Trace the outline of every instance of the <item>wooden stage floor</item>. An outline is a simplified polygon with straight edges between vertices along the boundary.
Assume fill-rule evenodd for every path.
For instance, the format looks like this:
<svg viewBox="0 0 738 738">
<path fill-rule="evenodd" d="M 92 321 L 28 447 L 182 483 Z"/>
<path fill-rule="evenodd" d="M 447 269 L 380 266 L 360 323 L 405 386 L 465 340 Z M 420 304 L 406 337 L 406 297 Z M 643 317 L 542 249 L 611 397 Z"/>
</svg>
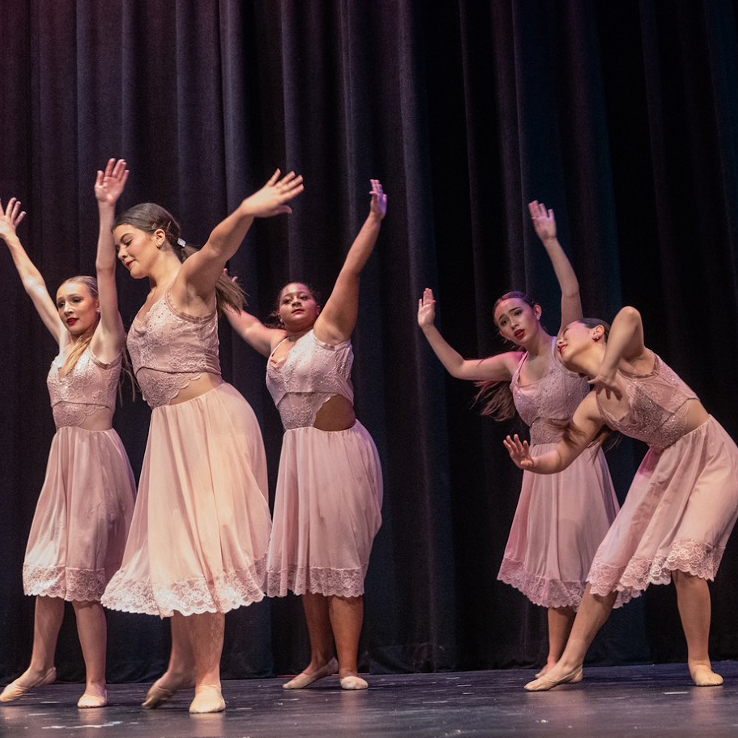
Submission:
<svg viewBox="0 0 738 738">
<path fill-rule="evenodd" d="M 79 684 L 54 684 L 35 691 L 21 701 L 0 705 L 0 737 L 5 738 L 62 736 L 69 738 L 254 738 L 316 737 L 435 738 L 500 736 L 594 738 L 633 736 L 681 738 L 738 736 L 738 662 L 718 662 L 715 669 L 727 678 L 724 687 L 700 688 L 692 686 L 685 664 L 586 669 L 583 683 L 562 687 L 548 693 L 528 694 L 521 687 L 533 675 L 530 670 L 372 676 L 368 692 L 342 692 L 335 676 L 296 693 L 281 690 L 282 678 L 223 682 L 228 707 L 225 714 L 190 716 L 187 710 L 192 693 L 185 691 L 157 710 L 147 711 L 139 708 L 148 684 L 110 685 L 110 706 L 97 710 L 78 710 L 74 705 L 82 690 Z"/>
</svg>

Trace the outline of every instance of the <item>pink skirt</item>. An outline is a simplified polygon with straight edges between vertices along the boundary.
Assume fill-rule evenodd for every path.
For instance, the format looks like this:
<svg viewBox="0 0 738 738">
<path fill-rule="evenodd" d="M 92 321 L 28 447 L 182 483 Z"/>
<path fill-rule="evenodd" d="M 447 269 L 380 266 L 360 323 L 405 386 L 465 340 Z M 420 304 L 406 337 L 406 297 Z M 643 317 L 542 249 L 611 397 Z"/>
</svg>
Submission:
<svg viewBox="0 0 738 738">
<path fill-rule="evenodd" d="M 521 492 L 498 578 L 518 589 L 535 604 L 549 608 L 578 607 L 584 592 L 587 575 L 596 552 L 618 511 L 618 504 L 604 455 L 599 448 L 587 450 L 566 469 L 556 474 L 543 475 L 524 472 Z M 534 457 L 555 449 L 556 443 L 534 445 L 531 450 Z"/>
<path fill-rule="evenodd" d="M 309 427 L 287 430 L 284 437 L 277 484 L 273 529 L 268 558 L 268 592 L 270 596 L 285 596 L 290 589 L 297 594 L 309 592 L 330 596 L 355 597 L 363 594 L 365 577 L 374 538 L 381 524 L 382 484 L 381 468 L 376 448 L 367 430 L 357 421 L 352 428 L 342 431 L 324 431 Z"/>
<path fill-rule="evenodd" d="M 708 580 L 713 580 L 738 513 L 738 448 L 717 421 L 710 417 L 707 422 L 662 451 L 649 450 L 639 467 L 621 511 L 597 552 L 588 579 L 593 594 L 604 595 L 618 591 L 617 607 L 640 595 L 651 584 L 668 584 L 675 569 Z"/>
<path fill-rule="evenodd" d="M 99 601 L 106 585 L 121 564 L 127 534 L 134 508 L 135 482 L 126 452 L 116 430 L 95 431 L 66 426 L 58 429 L 52 441 L 44 482 L 37 505 L 27 547 L 23 570 L 23 585 L 25 594 L 61 598 L 70 601 Z"/>
<path fill-rule="evenodd" d="M 270 525 L 265 455 L 259 426 L 251 407 L 235 388 L 225 383 L 189 401 L 154 408 L 132 524 L 121 568 L 107 587 L 101 603 L 107 608 L 169 617 L 176 611 L 186 615 L 208 612 L 224 612 L 262 599 Z"/>
</svg>

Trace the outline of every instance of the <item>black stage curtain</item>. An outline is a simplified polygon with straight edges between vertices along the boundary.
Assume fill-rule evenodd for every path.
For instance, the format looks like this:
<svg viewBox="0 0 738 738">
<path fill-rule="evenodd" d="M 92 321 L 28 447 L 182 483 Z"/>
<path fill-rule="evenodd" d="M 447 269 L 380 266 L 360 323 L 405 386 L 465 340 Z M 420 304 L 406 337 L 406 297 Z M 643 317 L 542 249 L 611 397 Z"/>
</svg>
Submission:
<svg viewBox="0 0 738 738">
<path fill-rule="evenodd" d="M 738 224 L 738 36 L 736 3 L 725 0 L 487 0 L 282 0 L 3 0 L 0 16 L 0 198 L 20 197 L 29 214 L 19 234 L 53 290 L 68 275 L 93 272 L 97 228 L 93 176 L 110 156 L 124 156 L 133 172 L 121 206 L 151 199 L 179 215 L 187 241 L 202 243 L 214 225 L 280 166 L 303 173 L 307 187 L 292 216 L 256 223 L 231 265 L 249 293 L 251 310 L 266 318 L 280 285 L 291 279 L 307 280 L 327 294 L 368 208 L 368 178 L 380 177 L 389 195 L 389 213 L 362 284 L 361 315 L 355 335 L 357 411 L 378 444 L 385 475 L 384 519 L 368 574 L 362 667 L 378 671 L 494 668 L 539 663 L 546 652 L 545 612 L 495 579 L 519 491 L 520 475 L 508 459 L 500 440 L 515 424 L 488 423 L 469 406 L 475 388 L 447 377 L 416 326 L 415 309 L 423 287 L 433 286 L 440 303 L 439 328 L 468 357 L 502 351 L 490 310 L 497 296 L 510 288 L 528 289 L 543 303 L 548 329 L 558 327 L 558 295 L 553 273 L 530 225 L 526 203 L 535 197 L 556 210 L 560 235 L 578 271 L 587 313 L 610 319 L 621 304 L 635 304 L 644 314 L 648 343 L 677 369 L 731 433 L 738 438 L 736 363 Z M 7 679 L 27 664 L 32 636 L 32 600 L 21 595 L 21 560 L 54 429 L 43 380 L 55 349 L 2 252 L 3 358 L 0 368 L 0 676 Z M 308 648 L 299 599 L 289 598 L 240 609 L 228 616 L 223 675 L 237 677 L 296 671 L 306 664 Z M 672 588 L 656 587 L 612 618 L 591 654 L 599 662 L 686 659 Z M 110 680 L 148 679 L 165 668 L 169 628 L 156 618 L 110 613 Z M 263 385 L 264 362 L 222 326 L 223 372 L 250 400 L 262 424 L 273 484 L 281 439 L 280 420 Z M 714 587 L 713 657 L 737 658 L 738 551 L 732 543 Z M 141 399 L 124 401 L 115 422 L 138 472 L 150 415 Z M 80 679 L 83 667 L 71 615 L 64 624 L 58 658 L 61 679 Z M 622 497 L 644 447 L 625 441 L 609 458 Z M 123 320 L 129 325 L 148 287 L 120 275 Z"/>
</svg>

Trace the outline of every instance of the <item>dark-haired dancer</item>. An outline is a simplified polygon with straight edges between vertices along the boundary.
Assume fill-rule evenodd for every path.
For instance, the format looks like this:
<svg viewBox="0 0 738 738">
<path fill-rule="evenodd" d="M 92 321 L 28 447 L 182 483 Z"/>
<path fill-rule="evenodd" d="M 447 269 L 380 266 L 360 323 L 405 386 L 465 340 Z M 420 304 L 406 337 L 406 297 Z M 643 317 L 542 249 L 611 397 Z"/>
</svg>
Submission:
<svg viewBox="0 0 738 738">
<path fill-rule="evenodd" d="M 32 263 L 15 233 L 23 217 L 18 200 L 11 199 L 4 212 L 0 204 L 0 236 L 6 243 L 25 288 L 38 313 L 60 348 L 47 379 L 56 429 L 26 551 L 23 570 L 24 593 L 36 596 L 33 649 L 29 668 L 0 694 L 2 703 L 17 699 L 33 688 L 55 681 L 54 656 L 66 600 L 73 603 L 86 670 L 86 687 L 77 707 L 90 708 L 106 706 L 106 621 L 100 600 L 106 585 L 120 565 L 134 504 L 135 483 L 126 452 L 112 424 L 125 335 L 118 309 L 111 231 L 116 203 L 125 186 L 128 173 L 123 161 L 110 160 L 104 173 L 99 170 L 95 187 L 101 221 L 97 259 L 97 280 L 88 276 L 71 277 L 58 288 L 55 305 L 37 268 Z"/>
<path fill-rule="evenodd" d="M 713 580 L 738 513 L 738 449 L 722 427 L 709 415 L 692 390 L 645 344 L 640 313 L 628 306 L 619 312 L 608 335 L 606 323 L 596 320 L 578 320 L 567 326 L 557 345 L 566 367 L 589 377 L 596 390 L 580 403 L 562 440 L 546 455 L 531 457 L 526 443 L 508 437 L 505 444 L 518 467 L 540 474 L 560 473 L 587 450 L 604 425 L 650 444 L 650 449 L 639 468 L 620 512 L 598 550 L 587 578 L 587 589 L 564 652 L 558 663 L 544 676 L 526 685 L 529 691 L 541 691 L 581 679 L 584 658 L 592 640 L 613 609 L 639 595 L 651 584 L 675 583 L 679 609 L 688 647 L 688 664 L 693 681 L 699 686 L 721 685 L 724 679 L 712 671 L 708 648 L 711 608 L 707 580 Z"/>
<path fill-rule="evenodd" d="M 607 465 L 600 448 L 593 448 L 567 472 L 546 478 L 524 473 L 521 492 L 498 578 L 520 590 L 533 603 L 548 608 L 549 651 L 542 675 L 557 662 L 564 649 L 583 592 L 590 563 L 618 508 Z M 448 344 L 435 327 L 435 302 L 432 291 L 427 288 L 418 306 L 418 322 L 436 355 L 453 377 L 486 382 L 481 394 L 486 400 L 484 413 L 502 421 L 513 416 L 516 410 L 530 429 L 533 456 L 545 453 L 561 438 L 562 428 L 588 391 L 587 381 L 564 368 L 555 356 L 555 339 L 541 326 L 541 308 L 520 292 L 505 293 L 494 305 L 494 317 L 502 337 L 523 349 L 476 360 L 466 360 Z M 578 280 L 556 236 L 554 213 L 535 201 L 528 206 L 536 232 L 548 253 L 561 288 L 562 326 L 582 315 Z"/>
<path fill-rule="evenodd" d="M 358 675 L 358 649 L 363 617 L 364 580 L 374 537 L 381 524 L 382 480 L 380 464 L 372 438 L 355 417 L 350 376 L 353 358 L 350 338 L 357 321 L 360 274 L 373 251 L 386 210 L 387 200 L 379 180 L 372 180 L 370 213 L 350 249 L 329 299 L 322 310 L 308 286 L 298 282 L 287 284 L 280 292 L 277 311 L 281 329 L 268 328 L 253 316 L 242 311 L 226 313 L 233 327 L 251 347 L 268 357 L 267 383 L 285 427 L 277 486 L 273 530 L 269 555 L 268 594 L 283 597 L 289 590 L 302 595 L 311 643 L 311 661 L 304 671 L 283 686 L 289 689 L 303 688 L 338 669 L 342 689 L 367 689 L 368 683 Z"/>
<path fill-rule="evenodd" d="M 291 173 L 279 180 L 278 170 L 265 186 L 247 199 L 213 230 L 206 244 L 198 252 L 183 245 L 176 220 L 160 206 L 148 203 L 132 207 L 116 220 L 114 235 L 119 257 L 134 278 L 149 278 L 152 291 L 130 327 L 128 343 L 136 375 L 146 400 L 153 408 L 150 431 L 141 474 L 138 499 L 122 566 L 103 596 L 105 607 L 172 618 L 172 648 L 168 670 L 150 689 L 143 706 L 155 708 L 181 688 L 196 684 L 190 713 L 216 712 L 225 709 L 220 682 L 220 664 L 224 631 L 224 612 L 262 599 L 270 525 L 265 457 L 260 431 L 254 413 L 243 397 L 220 377 L 216 308 L 227 305 L 238 310 L 243 303 L 241 290 L 221 275 L 227 261 L 235 254 L 255 218 L 292 212 L 286 203 L 303 191 L 302 178 Z"/>
</svg>

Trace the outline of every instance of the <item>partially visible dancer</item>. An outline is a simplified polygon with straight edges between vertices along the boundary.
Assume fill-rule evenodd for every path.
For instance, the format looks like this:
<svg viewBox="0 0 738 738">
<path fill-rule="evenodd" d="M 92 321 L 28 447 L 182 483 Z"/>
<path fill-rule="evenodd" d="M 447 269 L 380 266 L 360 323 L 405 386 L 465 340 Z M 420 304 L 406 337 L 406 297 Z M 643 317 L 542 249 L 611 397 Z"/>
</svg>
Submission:
<svg viewBox="0 0 738 738">
<path fill-rule="evenodd" d="M 116 203 L 125 186 L 128 173 L 123 160 L 110 160 L 104 172 L 98 171 L 95 187 L 100 219 L 96 280 L 88 276 L 71 277 L 59 287 L 54 305 L 42 277 L 17 238 L 16 229 L 24 215 L 17 200 L 11 199 L 4 211 L 0 203 L 0 236 L 8 247 L 21 280 L 38 313 L 60 348 L 47 380 L 56 429 L 49 456 L 46 474 L 31 528 L 23 569 L 24 593 L 36 596 L 33 648 L 30 667 L 0 694 L 2 703 L 18 699 L 34 688 L 56 680 L 55 651 L 66 600 L 73 604 L 86 670 L 86 688 L 77 705 L 83 709 L 106 706 L 106 619 L 100 600 L 106 585 L 120 565 L 134 506 L 135 483 L 127 455 L 112 423 L 124 347 L 125 335 L 118 309 L 111 231 Z"/>
<path fill-rule="evenodd" d="M 724 680 L 712 670 L 708 649 L 711 608 L 708 580 L 713 580 L 738 513 L 738 449 L 723 428 L 707 412 L 692 390 L 652 351 L 645 346 L 641 316 L 633 307 L 625 307 L 618 313 L 608 334 L 607 324 L 597 319 L 584 319 L 568 324 L 557 344 L 562 360 L 569 369 L 588 376 L 595 390 L 578 407 L 562 440 L 545 455 L 531 456 L 526 442 L 508 437 L 505 444 L 514 462 L 521 468 L 540 474 L 559 473 L 592 445 L 604 425 L 647 443 L 650 447 L 637 472 L 621 510 L 597 552 L 587 579 L 587 589 L 562 658 L 547 674 L 525 686 L 528 691 L 545 691 L 563 683 L 581 681 L 584 658 L 593 639 L 614 608 L 641 594 L 651 584 L 675 583 L 679 610 L 688 648 L 688 666 L 694 683 L 699 686 L 719 686 Z"/>
<path fill-rule="evenodd" d="M 192 713 L 220 712 L 226 707 L 221 693 L 220 668 L 226 611 L 262 600 L 270 526 L 266 463 L 260 428 L 251 407 L 235 389 L 221 379 L 218 343 L 218 309 L 226 305 L 238 310 L 243 304 L 243 292 L 222 274 L 227 261 L 236 253 L 255 218 L 292 212 L 287 203 L 303 191 L 302 178 L 291 173 L 280 179 L 278 169 L 268 182 L 213 229 L 205 245 L 199 251 L 184 244 L 177 221 L 161 206 L 149 203 L 134 206 L 118 217 L 113 230 L 119 258 L 134 279 L 148 279 L 152 289 L 129 329 L 128 344 L 136 376 L 146 401 L 153 409 L 134 516 L 121 568 L 108 586 L 102 604 L 112 609 L 171 617 L 172 643 L 168 670 L 150 689 L 143 706 L 154 709 L 178 690 L 195 685 L 195 696 L 189 708 Z"/>
<path fill-rule="evenodd" d="M 338 670 L 342 689 L 367 689 L 368 683 L 358 675 L 358 649 L 363 620 L 364 581 L 374 538 L 381 524 L 382 478 L 378 455 L 372 437 L 356 418 L 353 406 L 353 389 L 350 378 L 353 361 L 351 337 L 357 321 L 360 275 L 374 248 L 388 201 L 378 180 L 371 180 L 370 213 L 351 247 L 328 300 L 321 309 L 313 289 L 301 282 L 290 282 L 280 291 L 277 306 L 278 328 L 269 328 L 244 311 L 226 313 L 234 329 L 249 345 L 268 358 L 266 382 L 286 428 L 281 454 L 268 566 L 268 595 L 285 596 L 289 590 L 302 596 L 311 645 L 311 661 L 302 673 L 283 685 L 286 689 L 300 689 Z"/>
<path fill-rule="evenodd" d="M 547 478 L 524 473 L 520 495 L 498 578 L 520 590 L 532 603 L 548 608 L 548 657 L 540 676 L 556 663 L 562 654 L 584 590 L 589 564 L 619 508 L 604 455 L 598 445 L 589 451 L 567 471 Z M 435 301 L 431 289 L 426 289 L 418 306 L 418 322 L 435 353 L 451 375 L 457 378 L 484 382 L 480 397 L 485 403 L 483 414 L 501 420 L 512 418 L 516 411 L 530 428 L 531 454 L 536 457 L 552 449 L 561 437 L 565 425 L 589 390 L 586 380 L 561 366 L 555 351 L 556 339 L 541 326 L 541 307 L 521 292 L 510 292 L 499 298 L 492 309 L 501 336 L 521 349 L 480 359 L 465 359 L 451 347 L 435 327 Z M 528 205 L 533 225 L 549 256 L 561 289 L 562 326 L 582 316 L 578 280 L 557 238 L 554 212 L 535 200 Z"/>
</svg>

